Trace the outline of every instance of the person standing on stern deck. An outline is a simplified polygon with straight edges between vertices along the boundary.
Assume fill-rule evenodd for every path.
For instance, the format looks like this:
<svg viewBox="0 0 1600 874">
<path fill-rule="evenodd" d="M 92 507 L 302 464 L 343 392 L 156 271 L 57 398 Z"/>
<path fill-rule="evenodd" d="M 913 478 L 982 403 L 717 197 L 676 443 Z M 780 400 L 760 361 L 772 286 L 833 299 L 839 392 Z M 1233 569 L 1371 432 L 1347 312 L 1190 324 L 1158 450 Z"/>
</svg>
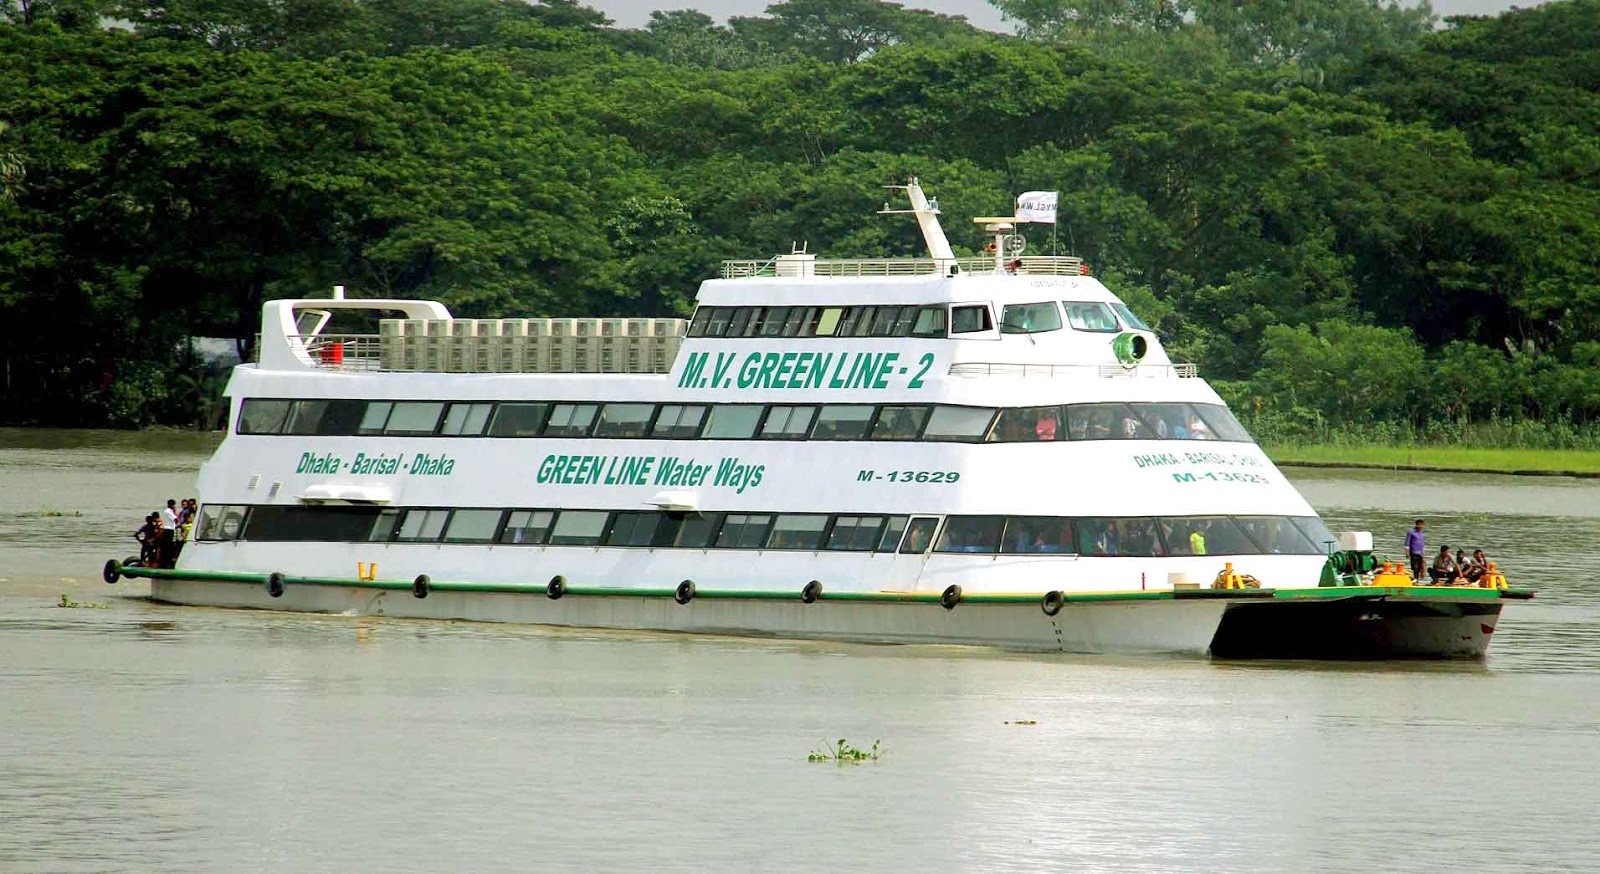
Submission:
<svg viewBox="0 0 1600 874">
<path fill-rule="evenodd" d="M 1414 579 L 1419 580 L 1423 578 L 1426 566 L 1425 561 L 1425 549 L 1424 520 L 1419 518 L 1415 520 L 1413 529 L 1407 532 L 1406 539 L 1406 549 L 1409 557 L 1411 574 Z"/>
</svg>

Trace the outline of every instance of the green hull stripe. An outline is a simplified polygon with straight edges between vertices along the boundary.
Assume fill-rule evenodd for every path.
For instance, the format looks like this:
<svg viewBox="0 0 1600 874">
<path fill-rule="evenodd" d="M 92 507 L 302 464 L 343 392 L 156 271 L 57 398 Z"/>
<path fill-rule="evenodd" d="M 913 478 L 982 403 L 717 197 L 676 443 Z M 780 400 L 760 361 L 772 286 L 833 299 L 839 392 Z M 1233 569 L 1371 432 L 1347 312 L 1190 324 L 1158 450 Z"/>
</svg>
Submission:
<svg viewBox="0 0 1600 874">
<path fill-rule="evenodd" d="M 1231 601 L 1369 599 L 1373 600 L 1440 601 L 1526 600 L 1534 596 L 1531 590 L 1513 588 L 1504 590 L 1474 588 L 1338 586 L 1295 589 L 1198 590 L 1061 593 L 1065 603 L 1215 599 Z M 164 579 L 265 584 L 270 574 L 152 568 L 120 566 L 121 575 L 132 578 Z M 823 590 L 819 600 L 845 602 L 906 603 L 941 603 L 941 592 L 831 592 Z M 286 586 L 306 585 L 410 592 L 412 581 L 292 576 L 282 576 Z M 463 582 L 442 580 L 429 582 L 429 590 L 441 592 L 545 594 L 546 586 L 537 584 Z M 642 588 L 567 586 L 564 596 L 670 598 L 676 595 L 676 588 Z M 800 592 L 760 590 L 696 590 L 695 599 L 726 599 L 800 601 Z M 1039 604 L 1046 593 L 973 593 L 961 595 L 962 604 Z"/>
</svg>

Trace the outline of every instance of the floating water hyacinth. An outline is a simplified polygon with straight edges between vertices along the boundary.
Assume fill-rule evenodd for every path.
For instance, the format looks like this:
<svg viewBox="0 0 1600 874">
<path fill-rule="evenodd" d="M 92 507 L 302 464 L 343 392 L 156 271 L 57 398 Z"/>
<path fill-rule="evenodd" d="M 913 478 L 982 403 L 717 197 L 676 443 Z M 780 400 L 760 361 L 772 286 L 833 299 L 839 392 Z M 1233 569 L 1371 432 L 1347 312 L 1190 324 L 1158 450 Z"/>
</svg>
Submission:
<svg viewBox="0 0 1600 874">
<path fill-rule="evenodd" d="M 833 762 L 837 764 L 856 763 L 880 760 L 886 751 L 881 747 L 881 740 L 875 740 L 869 749 L 862 749 L 852 746 L 845 738 L 841 738 L 831 745 L 821 741 L 815 750 L 807 756 L 809 762 Z"/>
</svg>

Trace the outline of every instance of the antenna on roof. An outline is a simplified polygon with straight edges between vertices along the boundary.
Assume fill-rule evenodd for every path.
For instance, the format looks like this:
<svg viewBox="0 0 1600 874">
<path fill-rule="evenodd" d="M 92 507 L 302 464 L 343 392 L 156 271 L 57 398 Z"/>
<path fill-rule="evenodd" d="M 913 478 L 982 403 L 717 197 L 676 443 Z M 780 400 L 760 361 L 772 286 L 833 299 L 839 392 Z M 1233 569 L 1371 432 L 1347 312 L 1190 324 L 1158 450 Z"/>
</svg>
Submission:
<svg viewBox="0 0 1600 874">
<path fill-rule="evenodd" d="M 939 210 L 936 200 L 931 202 L 925 196 L 916 177 L 911 177 L 906 185 L 897 185 L 885 186 L 888 190 L 905 190 L 909 198 L 912 209 L 906 210 L 898 210 L 890 209 L 890 204 L 886 202 L 879 214 L 912 214 L 916 217 L 930 255 L 935 261 L 946 262 L 954 260 L 954 254 L 938 220 Z"/>
</svg>

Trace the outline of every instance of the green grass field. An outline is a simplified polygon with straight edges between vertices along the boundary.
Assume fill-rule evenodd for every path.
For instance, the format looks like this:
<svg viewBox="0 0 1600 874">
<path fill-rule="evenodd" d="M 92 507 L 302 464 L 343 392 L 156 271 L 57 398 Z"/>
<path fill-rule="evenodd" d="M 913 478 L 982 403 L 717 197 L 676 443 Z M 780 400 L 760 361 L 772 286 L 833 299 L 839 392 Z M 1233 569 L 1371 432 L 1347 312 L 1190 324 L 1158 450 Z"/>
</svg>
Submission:
<svg viewBox="0 0 1600 874">
<path fill-rule="evenodd" d="M 1558 473 L 1600 474 L 1600 450 L 1546 450 L 1461 447 L 1397 446 L 1356 447 L 1305 445 L 1265 446 L 1267 454 L 1275 463 L 1400 469 L 1477 471 L 1507 473 Z"/>
</svg>

